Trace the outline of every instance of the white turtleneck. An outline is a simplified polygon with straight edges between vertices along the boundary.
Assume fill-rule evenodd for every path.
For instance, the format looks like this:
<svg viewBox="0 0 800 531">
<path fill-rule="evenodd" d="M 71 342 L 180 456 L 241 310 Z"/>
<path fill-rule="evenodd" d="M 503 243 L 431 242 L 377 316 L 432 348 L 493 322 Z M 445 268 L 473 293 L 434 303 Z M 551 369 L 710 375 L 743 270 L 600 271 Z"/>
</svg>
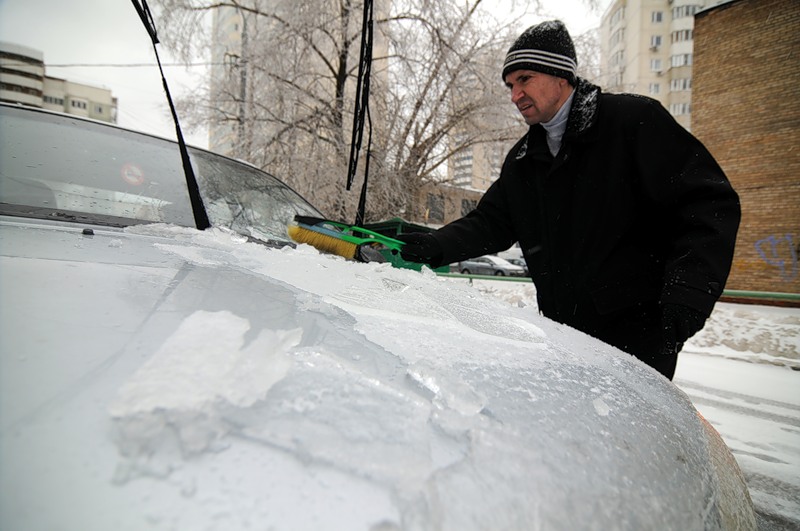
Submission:
<svg viewBox="0 0 800 531">
<path fill-rule="evenodd" d="M 569 115 L 575 91 L 573 89 L 570 95 L 561 107 L 550 121 L 541 123 L 547 133 L 546 137 L 549 149 L 552 155 L 556 156 L 561 146 L 561 140 L 566 130 Z"/>
</svg>

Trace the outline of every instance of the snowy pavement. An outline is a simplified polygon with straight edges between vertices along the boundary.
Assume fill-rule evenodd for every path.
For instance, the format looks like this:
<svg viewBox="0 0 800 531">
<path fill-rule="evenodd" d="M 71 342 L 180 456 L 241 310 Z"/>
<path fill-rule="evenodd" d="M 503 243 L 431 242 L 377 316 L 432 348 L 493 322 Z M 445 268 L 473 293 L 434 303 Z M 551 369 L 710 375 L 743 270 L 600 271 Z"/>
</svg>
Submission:
<svg viewBox="0 0 800 531">
<path fill-rule="evenodd" d="M 744 474 L 759 517 L 759 529 L 764 530 L 800 529 L 800 309 L 730 304 L 719 304 L 704 330 L 689 342 L 680 356 L 674 382 L 688 395 L 699 412 L 716 428 L 732 451 Z"/>
<path fill-rule="evenodd" d="M 773 525 L 761 525 L 760 529 L 800 529 L 800 373 L 784 366 L 751 363 L 737 359 L 694 353 L 689 350 L 682 353 L 674 381 L 689 397 L 697 409 L 719 432 L 735 456 L 745 476 L 754 504 L 761 519 Z"/>
<path fill-rule="evenodd" d="M 704 329 L 688 342 L 679 358 L 674 383 L 689 396 L 696 408 L 718 431 L 735 456 L 746 479 L 757 514 L 760 531 L 800 530 L 800 309 L 741 304 L 719 303 Z M 528 283 L 475 280 L 473 284 L 480 291 L 503 299 L 514 305 L 536 307 L 534 287 Z"/>
</svg>

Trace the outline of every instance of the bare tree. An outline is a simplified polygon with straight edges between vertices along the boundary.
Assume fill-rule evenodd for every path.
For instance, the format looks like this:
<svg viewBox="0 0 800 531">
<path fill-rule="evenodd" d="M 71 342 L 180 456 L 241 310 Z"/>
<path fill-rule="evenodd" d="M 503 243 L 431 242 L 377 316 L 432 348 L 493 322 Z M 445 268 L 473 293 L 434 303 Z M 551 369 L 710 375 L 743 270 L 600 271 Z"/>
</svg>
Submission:
<svg viewBox="0 0 800 531">
<path fill-rule="evenodd" d="M 395 13 L 386 22 L 391 40 L 386 96 L 382 102 L 386 107 L 385 136 L 381 161 L 380 183 L 374 186 L 373 191 L 381 199 L 373 202 L 373 207 L 385 204 L 402 205 L 414 218 L 418 204 L 414 202 L 417 190 L 425 184 L 446 182 L 446 164 L 456 155 L 482 143 L 506 142 L 519 134 L 513 131 L 513 114 L 509 112 L 508 97 L 501 79 L 499 62 L 516 33 L 513 26 L 495 19 L 484 9 L 482 0 L 471 1 L 445 0 L 436 2 L 408 2 L 399 4 Z"/>
<path fill-rule="evenodd" d="M 592 29 L 573 37 L 574 42 L 578 59 L 578 75 L 594 83 L 599 84 L 601 74 L 600 59 L 600 43 L 599 31 L 596 29 Z"/>
</svg>

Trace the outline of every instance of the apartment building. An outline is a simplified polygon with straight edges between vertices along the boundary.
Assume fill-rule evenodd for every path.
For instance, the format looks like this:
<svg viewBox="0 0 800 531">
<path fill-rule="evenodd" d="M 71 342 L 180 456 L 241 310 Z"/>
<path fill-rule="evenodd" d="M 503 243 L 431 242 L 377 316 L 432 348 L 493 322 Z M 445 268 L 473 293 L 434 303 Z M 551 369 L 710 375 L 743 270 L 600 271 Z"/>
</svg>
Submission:
<svg viewBox="0 0 800 531">
<path fill-rule="evenodd" d="M 454 186 L 465 189 L 484 191 L 498 178 L 507 146 L 500 143 L 484 144 L 476 144 L 464 149 L 452 158 L 448 166 L 448 182 Z M 463 143 L 465 139 L 455 136 L 453 142 L 457 144 Z"/>
<path fill-rule="evenodd" d="M 608 92 L 626 92 L 646 95 L 658 100 L 686 129 L 691 130 L 694 15 L 706 7 L 719 4 L 720 0 L 616 0 L 609 5 L 601 20 L 600 34 L 601 56 L 601 70 L 600 85 Z"/>
<path fill-rule="evenodd" d="M 7 42 L 0 42 L 0 101 L 23 104 L 113 123 L 117 122 L 117 100 L 108 89 L 78 83 L 63 79 L 47 76 L 45 71 L 44 54 L 39 50 Z"/>
<path fill-rule="evenodd" d="M 43 105 L 44 85 L 44 78 L 45 74 L 43 53 L 34 49 L 6 42 L 0 42 L 0 101 L 19 103 L 39 107 Z"/>
</svg>

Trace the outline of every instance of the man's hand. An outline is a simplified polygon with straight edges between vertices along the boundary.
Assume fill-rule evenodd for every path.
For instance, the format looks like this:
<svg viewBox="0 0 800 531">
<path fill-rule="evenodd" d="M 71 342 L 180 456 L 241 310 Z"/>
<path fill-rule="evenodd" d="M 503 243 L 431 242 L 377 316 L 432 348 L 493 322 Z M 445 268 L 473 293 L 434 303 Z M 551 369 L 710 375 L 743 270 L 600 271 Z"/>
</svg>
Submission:
<svg viewBox="0 0 800 531">
<path fill-rule="evenodd" d="M 675 355 L 681 350 L 685 341 L 691 337 L 703 327 L 707 316 L 694 309 L 684 305 L 667 303 L 663 305 L 662 318 L 662 324 L 664 336 L 665 355 Z"/>
<path fill-rule="evenodd" d="M 407 261 L 419 263 L 424 263 L 435 267 L 439 267 L 442 257 L 442 250 L 440 245 L 434 236 L 429 233 L 416 232 L 414 233 L 401 234 L 395 237 L 398 240 L 405 242 L 400 252 L 402 258 Z"/>
</svg>

